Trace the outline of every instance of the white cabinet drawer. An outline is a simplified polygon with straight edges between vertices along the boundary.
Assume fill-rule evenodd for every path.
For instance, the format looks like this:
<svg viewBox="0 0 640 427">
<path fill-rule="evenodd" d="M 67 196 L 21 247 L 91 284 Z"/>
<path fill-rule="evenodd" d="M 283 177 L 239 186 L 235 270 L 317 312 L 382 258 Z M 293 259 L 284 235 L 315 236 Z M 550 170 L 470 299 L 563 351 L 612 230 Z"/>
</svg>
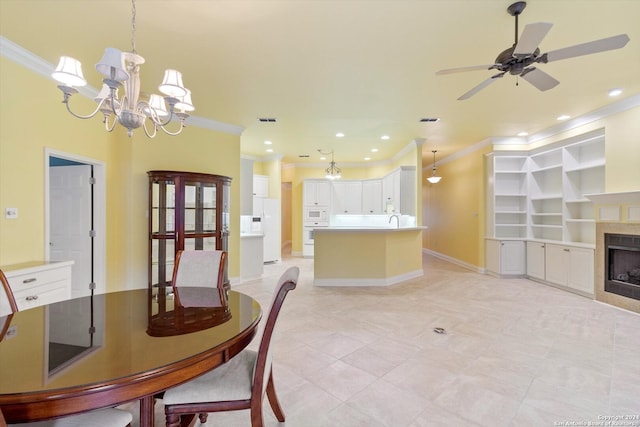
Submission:
<svg viewBox="0 0 640 427">
<path fill-rule="evenodd" d="M 43 284 L 39 286 L 34 286 L 27 289 L 22 289 L 14 293 L 15 300 L 19 311 L 64 300 L 69 299 L 70 297 L 70 288 L 68 280 L 62 280 L 60 281 Z"/>
<path fill-rule="evenodd" d="M 14 294 L 22 289 L 30 287 L 38 286 L 53 282 L 64 280 L 69 280 L 71 276 L 70 267 L 58 268 L 40 271 L 32 272 L 25 274 L 10 275 L 9 273 L 5 273 Z"/>
<path fill-rule="evenodd" d="M 64 300 L 71 298 L 71 270 L 73 261 L 66 261 L 64 262 L 32 262 L 7 266 L 3 266 L 2 269 L 6 276 L 15 298 L 19 310 L 23 310 Z"/>
</svg>

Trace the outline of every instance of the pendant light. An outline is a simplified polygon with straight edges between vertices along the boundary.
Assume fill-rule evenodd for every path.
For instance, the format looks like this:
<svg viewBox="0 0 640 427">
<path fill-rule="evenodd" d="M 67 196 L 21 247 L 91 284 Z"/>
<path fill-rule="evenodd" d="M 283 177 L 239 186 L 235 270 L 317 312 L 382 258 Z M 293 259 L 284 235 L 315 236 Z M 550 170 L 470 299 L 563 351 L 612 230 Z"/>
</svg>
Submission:
<svg viewBox="0 0 640 427">
<path fill-rule="evenodd" d="M 436 171 L 436 163 L 435 154 L 438 150 L 432 150 L 433 156 L 433 163 L 432 176 L 428 177 L 427 179 L 430 183 L 434 184 L 438 183 L 441 179 L 443 177 L 437 176 Z"/>
</svg>

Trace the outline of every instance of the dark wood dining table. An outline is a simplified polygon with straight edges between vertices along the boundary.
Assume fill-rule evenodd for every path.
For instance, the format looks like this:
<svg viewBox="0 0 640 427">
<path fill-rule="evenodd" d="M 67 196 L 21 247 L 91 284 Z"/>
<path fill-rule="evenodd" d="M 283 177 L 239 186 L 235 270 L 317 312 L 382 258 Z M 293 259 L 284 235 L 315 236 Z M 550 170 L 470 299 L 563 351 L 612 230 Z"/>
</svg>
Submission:
<svg viewBox="0 0 640 427">
<path fill-rule="evenodd" d="M 169 297 L 164 300 L 148 289 L 137 289 L 74 299 L 18 312 L 11 319 L 10 332 L 0 343 L 0 408 L 8 423 L 48 419 L 118 405 L 136 400 L 140 400 L 140 426 L 153 427 L 155 397 L 163 391 L 209 371 L 226 362 L 248 345 L 256 334 L 262 312 L 259 304 L 253 298 L 232 290 L 228 291 L 228 306 L 223 308 L 190 308 L 174 307 Z M 78 348 L 83 351 L 59 361 L 61 354 Z"/>
</svg>

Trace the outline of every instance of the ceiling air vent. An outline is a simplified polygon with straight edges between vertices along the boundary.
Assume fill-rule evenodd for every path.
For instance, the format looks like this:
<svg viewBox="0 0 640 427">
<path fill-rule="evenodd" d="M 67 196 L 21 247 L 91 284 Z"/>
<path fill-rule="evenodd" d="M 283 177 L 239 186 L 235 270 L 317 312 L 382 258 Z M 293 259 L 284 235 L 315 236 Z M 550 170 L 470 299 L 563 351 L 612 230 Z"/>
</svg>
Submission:
<svg viewBox="0 0 640 427">
<path fill-rule="evenodd" d="M 437 122 L 441 119 L 437 118 L 422 118 L 418 121 L 425 123 L 426 122 Z"/>
<path fill-rule="evenodd" d="M 308 155 L 299 155 L 299 158 L 308 158 L 311 156 L 307 154 Z"/>
<path fill-rule="evenodd" d="M 259 122 L 268 123 L 274 123 L 276 122 L 276 118 L 262 117 L 261 117 L 257 119 Z"/>
</svg>

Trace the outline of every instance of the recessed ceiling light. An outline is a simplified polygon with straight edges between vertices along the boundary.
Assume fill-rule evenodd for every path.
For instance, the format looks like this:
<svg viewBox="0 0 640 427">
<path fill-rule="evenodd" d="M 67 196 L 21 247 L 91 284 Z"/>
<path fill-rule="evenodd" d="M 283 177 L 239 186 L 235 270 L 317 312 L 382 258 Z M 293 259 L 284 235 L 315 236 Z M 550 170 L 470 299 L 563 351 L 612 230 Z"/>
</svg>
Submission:
<svg viewBox="0 0 640 427">
<path fill-rule="evenodd" d="M 608 94 L 610 97 L 614 97 L 618 96 L 622 93 L 622 89 L 618 88 L 614 88 L 614 89 L 609 90 Z"/>
<path fill-rule="evenodd" d="M 383 140 L 388 140 L 390 139 L 389 135 L 382 135 L 381 138 Z"/>
<path fill-rule="evenodd" d="M 364 157 L 364 160 L 367 161 L 368 161 L 372 159 L 369 157 Z"/>
<path fill-rule="evenodd" d="M 326 160 L 326 157 L 322 156 L 321 158 L 320 156 L 320 160 Z"/>
<path fill-rule="evenodd" d="M 272 143 L 273 142 L 269 140 L 265 140 L 264 143 L 266 145 L 271 145 Z"/>
<path fill-rule="evenodd" d="M 517 135 L 517 136 L 522 137 L 529 135 L 527 134 L 529 133 L 522 131 L 524 132 L 519 132 Z"/>
<path fill-rule="evenodd" d="M 336 137 L 341 138 L 345 136 L 345 134 L 341 132 L 337 132 L 339 133 L 336 133 Z"/>
<path fill-rule="evenodd" d="M 377 148 L 373 148 L 372 147 L 371 152 L 378 152 L 378 149 Z"/>
<path fill-rule="evenodd" d="M 269 153 L 273 152 L 273 149 L 269 148 L 265 150 L 267 151 L 265 152 L 269 152 Z"/>
<path fill-rule="evenodd" d="M 557 117 L 557 120 L 560 121 L 564 121 L 569 119 L 571 117 L 568 115 L 561 115 Z"/>
</svg>

